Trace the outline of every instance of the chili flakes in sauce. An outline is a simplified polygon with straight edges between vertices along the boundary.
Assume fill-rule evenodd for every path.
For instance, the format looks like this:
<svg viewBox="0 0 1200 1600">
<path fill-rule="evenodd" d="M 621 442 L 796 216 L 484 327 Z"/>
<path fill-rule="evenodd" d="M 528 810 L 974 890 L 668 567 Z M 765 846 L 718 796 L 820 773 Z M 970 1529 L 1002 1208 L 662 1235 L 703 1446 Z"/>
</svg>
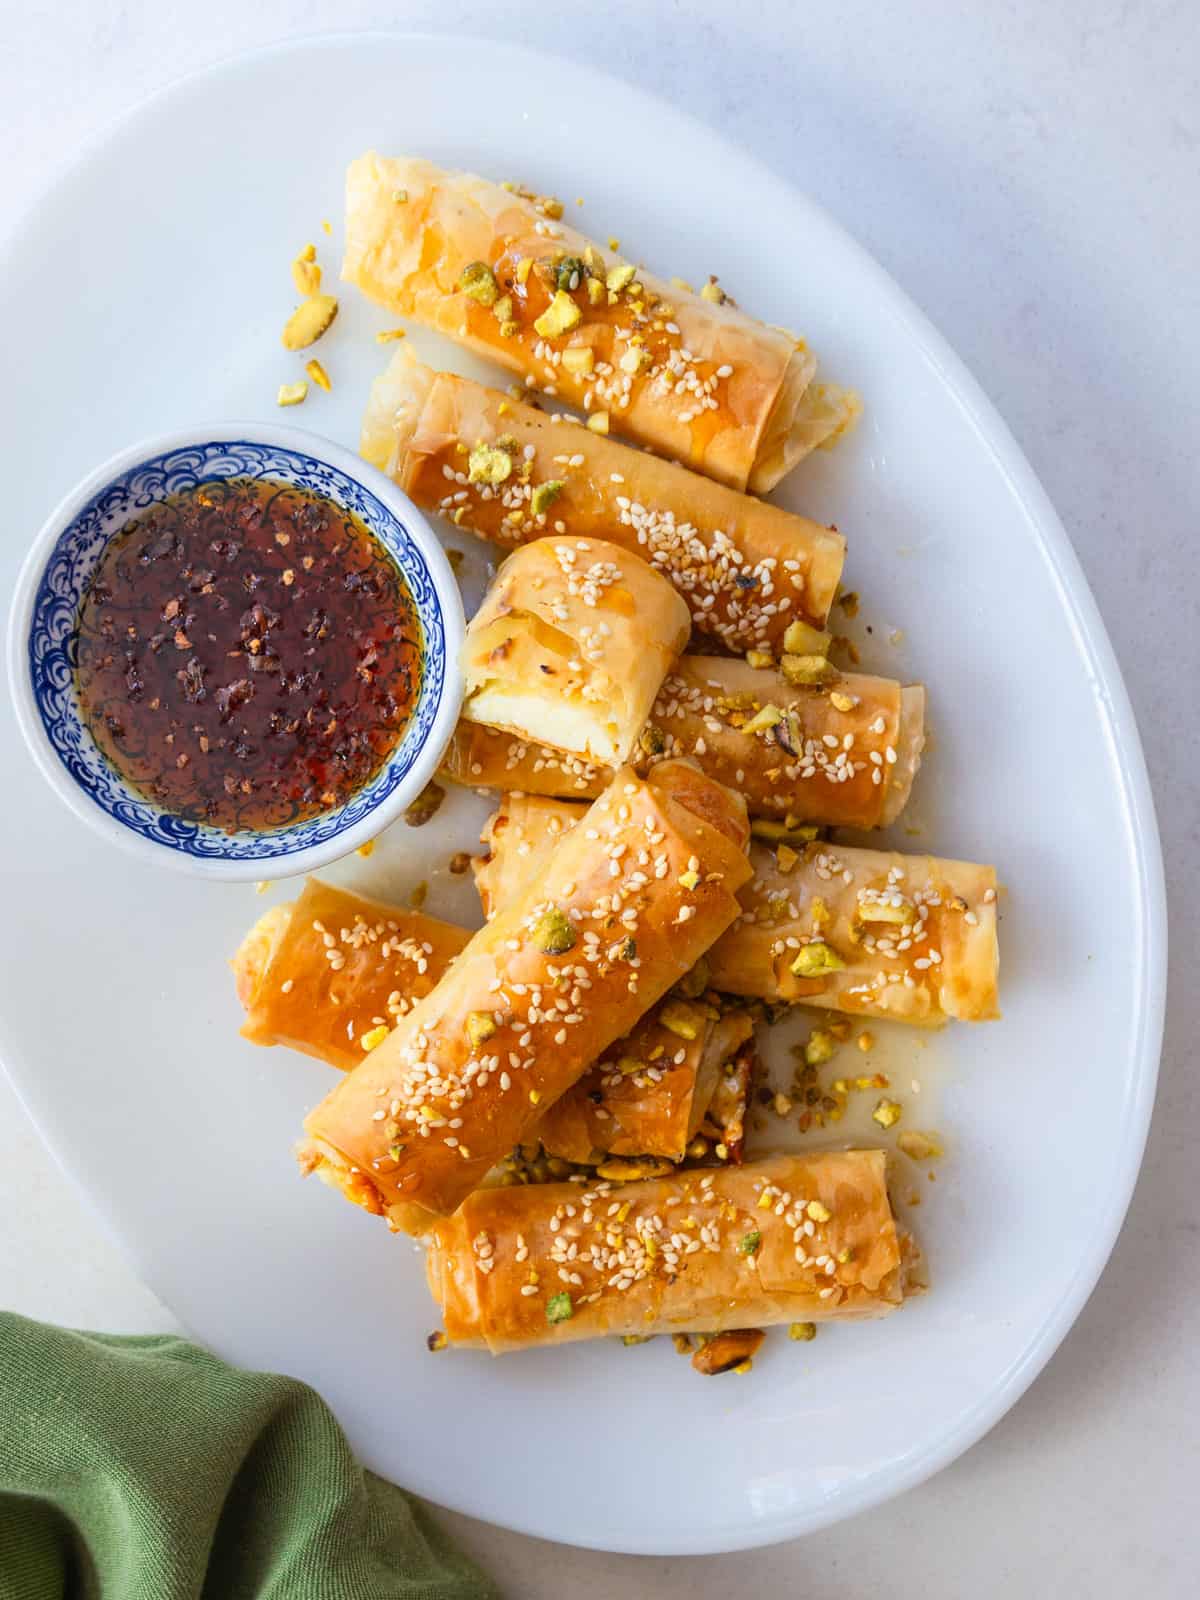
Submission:
<svg viewBox="0 0 1200 1600">
<path fill-rule="evenodd" d="M 209 482 L 158 504 L 111 540 L 80 608 L 77 638 L 77 684 L 83 718 L 101 750 L 123 779 L 166 811 L 229 831 L 264 830 L 302 821 L 343 804 L 378 773 L 404 733 L 420 690 L 423 634 L 412 598 L 397 566 L 361 520 L 322 496 L 272 480 L 232 479 Z"/>
</svg>

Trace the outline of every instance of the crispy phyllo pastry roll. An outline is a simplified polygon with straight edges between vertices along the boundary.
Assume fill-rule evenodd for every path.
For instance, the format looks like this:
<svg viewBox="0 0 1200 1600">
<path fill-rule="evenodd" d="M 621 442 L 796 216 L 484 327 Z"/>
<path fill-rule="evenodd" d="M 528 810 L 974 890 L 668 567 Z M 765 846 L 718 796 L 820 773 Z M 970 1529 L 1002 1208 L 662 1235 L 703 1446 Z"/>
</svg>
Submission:
<svg viewBox="0 0 1200 1600">
<path fill-rule="evenodd" d="M 669 1162 L 681 1162 L 709 1113 L 727 1068 L 732 1072 L 739 1053 L 753 1033 L 753 1024 L 746 1010 L 726 1010 L 706 1001 L 669 997 L 662 1001 L 549 1109 L 536 1130 L 545 1151 L 574 1163 L 593 1165 L 608 1156 L 622 1158 L 650 1157 Z"/>
<path fill-rule="evenodd" d="M 418 912 L 388 906 L 311 878 L 297 901 L 271 907 L 249 932 L 231 961 L 239 997 L 247 1013 L 241 1034 L 258 1045 L 287 1045 L 343 1070 L 353 1069 L 409 1009 L 429 993 L 470 938 L 470 932 Z"/>
<path fill-rule="evenodd" d="M 757 321 L 728 301 L 714 283 L 698 295 L 677 280 L 669 284 L 595 244 L 563 221 L 560 203 L 416 159 L 389 159 L 370 153 L 351 163 L 347 176 L 345 278 L 395 313 L 414 318 L 506 368 L 530 385 L 585 411 L 594 430 L 620 432 L 735 488 L 766 492 L 812 448 L 830 444 L 857 419 L 857 397 L 815 382 L 816 360 L 794 335 Z"/>
<path fill-rule="evenodd" d="M 655 761 L 681 756 L 693 758 L 709 775 L 743 793 L 751 815 L 767 821 L 754 830 L 765 838 L 784 837 L 801 823 L 868 828 L 890 825 L 908 801 L 924 742 L 924 688 L 866 675 L 827 673 L 823 682 L 789 682 L 783 670 L 757 670 L 734 658 L 687 655 L 680 657 L 664 681 L 631 757 L 640 771 L 650 770 Z M 578 757 L 567 757 L 529 739 L 460 724 L 442 760 L 446 775 L 462 784 L 574 799 L 588 798 L 599 792 L 609 777 L 601 766 Z"/>
<path fill-rule="evenodd" d="M 684 762 L 665 764 L 646 782 L 624 768 L 527 888 L 470 941 L 441 981 L 309 1116 L 303 1160 L 371 1212 L 387 1214 L 393 1226 L 417 1232 L 455 1209 L 495 1163 L 519 1143 L 550 1106 L 688 970 L 738 914 L 737 891 L 751 874 L 745 851 L 749 829 L 741 800 Z"/>
<path fill-rule="evenodd" d="M 695 1170 L 614 1187 L 602 1182 L 488 1189 L 471 1195 L 455 1215 L 433 1227 L 427 1261 L 428 1277 L 450 1343 L 501 1352 L 602 1336 L 721 1331 L 803 1321 L 884 1316 L 902 1303 L 905 1290 L 905 1250 L 888 1201 L 885 1154 L 878 1150 L 852 1150 L 801 1157 L 784 1155 L 704 1173 Z"/>
<path fill-rule="evenodd" d="M 783 846 L 777 853 L 758 846 L 751 852 L 755 878 L 740 893 L 744 913 L 709 953 L 711 983 L 726 992 L 929 1025 L 952 1019 L 977 1022 L 998 1018 L 998 956 L 995 871 L 990 865 L 816 843 L 797 853 Z"/>
<path fill-rule="evenodd" d="M 465 685 L 463 718 L 610 768 L 624 762 L 644 726 L 664 677 L 686 642 L 690 626 L 686 607 L 670 583 L 639 557 L 605 541 L 549 537 L 521 547 L 504 561 L 467 630 L 462 656 Z"/>
<path fill-rule="evenodd" d="M 688 604 L 693 626 L 738 655 L 752 649 L 783 653 L 786 632 L 796 620 L 823 629 L 841 576 L 846 541 L 834 530 L 585 428 L 563 425 L 558 418 L 472 381 L 422 366 L 403 348 L 373 387 L 361 438 L 364 456 L 392 476 L 417 504 L 509 549 L 549 533 L 608 539 L 641 555 L 669 579 Z"/>
<path fill-rule="evenodd" d="M 437 982 L 469 940 L 472 932 L 310 879 L 301 900 L 272 907 L 253 925 L 231 960 L 239 997 L 248 1014 L 242 1034 L 257 1044 L 290 1046 L 346 1072 L 354 1067 Z M 753 1031 L 748 1015 L 735 1007 L 721 1008 L 704 999 L 667 996 L 568 1091 L 530 1133 L 549 1153 L 580 1164 L 594 1164 L 608 1154 L 682 1160 L 689 1142 L 702 1126 L 736 1152 L 741 1137 L 722 1110 L 741 1077 L 740 1049 Z"/>
<path fill-rule="evenodd" d="M 998 1016 L 998 957 L 995 872 L 991 866 L 815 842 L 803 848 L 751 846 L 752 880 L 739 892 L 742 914 L 706 955 L 706 980 L 719 992 L 763 1000 L 793 1002 L 926 1025 L 939 1025 L 948 1018 L 981 1022 Z M 583 806 L 529 795 L 505 795 L 481 836 L 487 852 L 474 863 L 476 883 L 486 916 L 520 892 L 553 847 L 586 813 Z"/>
</svg>

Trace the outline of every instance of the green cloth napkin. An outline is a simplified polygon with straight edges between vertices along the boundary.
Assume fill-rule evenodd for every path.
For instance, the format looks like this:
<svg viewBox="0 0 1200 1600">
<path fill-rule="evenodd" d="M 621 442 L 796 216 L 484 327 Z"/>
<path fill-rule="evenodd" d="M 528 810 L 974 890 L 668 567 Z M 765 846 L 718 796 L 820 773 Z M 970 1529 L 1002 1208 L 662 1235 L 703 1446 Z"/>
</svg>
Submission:
<svg viewBox="0 0 1200 1600">
<path fill-rule="evenodd" d="M 399 1489 L 359 1467 L 332 1413 L 314 1391 L 290 1378 L 233 1369 L 195 1345 L 171 1336 L 124 1337 L 74 1332 L 0 1312 L 0 1600 L 385 1600 L 494 1600 L 498 1592 Z"/>
</svg>

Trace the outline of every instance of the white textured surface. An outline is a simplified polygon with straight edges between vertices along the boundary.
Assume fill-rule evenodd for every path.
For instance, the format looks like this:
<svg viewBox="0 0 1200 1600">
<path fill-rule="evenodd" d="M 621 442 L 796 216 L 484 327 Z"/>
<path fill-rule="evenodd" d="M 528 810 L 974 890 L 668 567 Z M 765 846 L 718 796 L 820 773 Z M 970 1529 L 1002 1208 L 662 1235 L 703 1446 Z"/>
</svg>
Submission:
<svg viewBox="0 0 1200 1600">
<path fill-rule="evenodd" d="M 1176 901 L 1173 932 L 1179 974 L 1197 944 L 1198 916 L 1179 889 L 1195 885 L 1200 764 L 1189 689 L 1200 675 L 1195 552 L 1198 317 L 1196 13 L 1190 5 L 1077 3 L 976 8 L 929 4 L 885 8 L 856 0 L 820 14 L 782 5 L 738 7 L 736 32 L 717 7 L 614 9 L 587 24 L 587 57 L 701 111 L 821 201 L 869 247 L 941 327 L 997 402 L 1063 515 L 1105 614 L 1142 721 Z M 664 1563 L 570 1553 L 451 1519 L 512 1594 L 609 1595 L 620 1582 L 639 1594 L 761 1593 L 790 1582 L 814 1596 L 855 1596 L 877 1583 L 893 1596 L 1048 1590 L 1183 1594 L 1197 1553 L 1189 1488 L 1198 1473 L 1193 1417 L 1200 1391 L 1187 1323 L 1198 1302 L 1198 1208 L 1186 1154 L 1198 1105 L 1182 1050 L 1200 1019 L 1180 977 L 1146 1170 L 1114 1261 L 1073 1335 L 1019 1408 L 963 1462 L 898 1503 L 796 1545 L 747 1556 Z M 0 215 L 10 216 L 86 133 L 151 88 L 196 64 L 284 34 L 369 24 L 496 29 L 490 6 L 232 6 L 220 4 L 108 8 L 102 22 L 84 5 L 26 10 L 12 20 L 0 75 L 9 152 Z M 103 1244 L 7 1099 L 0 1114 L 0 1296 L 17 1309 L 71 1323 L 130 1328 L 170 1327 L 170 1319 Z M 569 54 L 583 51 L 579 12 L 509 5 L 504 29 Z M 649 1440 L 630 1460 L 653 1496 L 655 1446 Z M 514 101 L 536 97 L 536 85 L 514 85 Z M 590 118 L 581 121 L 580 138 L 603 137 Z M 1053 1217 L 1039 1246 L 1053 1249 Z"/>
</svg>

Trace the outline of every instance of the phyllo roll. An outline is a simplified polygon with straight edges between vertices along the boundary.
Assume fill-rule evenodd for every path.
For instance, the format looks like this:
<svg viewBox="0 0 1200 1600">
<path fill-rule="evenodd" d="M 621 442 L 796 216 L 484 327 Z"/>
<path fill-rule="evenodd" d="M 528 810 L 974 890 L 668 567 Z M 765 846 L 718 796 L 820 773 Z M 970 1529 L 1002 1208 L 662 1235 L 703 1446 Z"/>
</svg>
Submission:
<svg viewBox="0 0 1200 1600">
<path fill-rule="evenodd" d="M 698 295 L 677 281 L 669 284 L 594 243 L 563 221 L 559 203 L 418 159 L 386 158 L 371 152 L 350 164 L 347 176 L 344 277 L 390 310 L 434 328 L 542 390 L 588 413 L 595 428 L 611 428 L 736 488 L 766 492 L 810 449 L 831 443 L 854 422 L 860 408 L 856 396 L 814 382 L 817 361 L 795 335 L 759 322 L 726 300 L 715 284 Z"/>
<path fill-rule="evenodd" d="M 591 1064 L 689 970 L 738 914 L 737 891 L 751 874 L 745 851 L 749 829 L 741 800 L 684 762 L 666 764 L 645 782 L 625 768 L 520 895 L 474 936 L 439 983 L 308 1117 L 303 1164 L 317 1169 L 368 1210 L 387 1213 L 394 1226 L 416 1232 L 453 1210 Z"/>
<path fill-rule="evenodd" d="M 949 1018 L 982 1022 L 999 1016 L 996 871 L 989 865 L 816 842 L 800 849 L 751 845 L 752 880 L 739 891 L 741 914 L 705 956 L 707 981 L 717 991 L 747 998 L 803 1004 L 927 1025 L 939 1025 Z M 485 853 L 473 866 L 485 916 L 520 892 L 555 844 L 587 814 L 584 806 L 533 796 L 507 794 L 483 830 Z"/>
<path fill-rule="evenodd" d="M 548 1110 L 535 1131 L 547 1153 L 579 1164 L 594 1164 L 608 1157 L 651 1157 L 670 1162 L 683 1161 L 689 1144 L 704 1124 L 728 1067 L 730 1078 L 736 1074 L 738 1054 L 754 1032 L 752 1021 L 744 1009 L 722 1009 L 706 1001 L 668 998 L 660 1002 L 629 1034 L 619 1041 Z"/>
<path fill-rule="evenodd" d="M 925 745 L 925 689 L 863 674 L 830 674 L 825 683 L 789 683 L 780 670 L 757 669 L 727 656 L 680 656 L 664 680 L 630 758 L 640 772 L 650 771 L 655 762 L 686 754 L 714 778 L 741 791 L 751 816 L 780 824 L 767 832 L 786 832 L 786 824 L 824 824 L 831 827 L 886 827 L 897 819 L 909 799 Z M 611 778 L 606 766 L 506 731 L 461 721 L 441 759 L 444 776 L 474 789 L 504 789 L 571 800 L 593 799 Z"/>
<path fill-rule="evenodd" d="M 784 658 L 782 669 L 755 669 L 745 661 L 713 656 L 682 656 L 662 685 L 640 745 L 662 757 L 691 756 L 714 778 L 738 788 L 755 817 L 866 829 L 888 825 L 896 819 L 909 798 L 924 742 L 924 688 L 868 675 L 837 673 L 819 656 L 808 666 L 804 657 Z"/>
<path fill-rule="evenodd" d="M 905 1250 L 888 1200 L 885 1154 L 878 1150 L 852 1150 L 801 1157 L 780 1155 L 737 1167 L 685 1172 L 614 1187 L 601 1182 L 490 1189 L 472 1194 L 456 1214 L 433 1227 L 427 1259 L 428 1280 L 450 1343 L 501 1352 L 603 1336 L 686 1332 L 709 1333 L 792 1322 L 879 1317 L 901 1305 L 905 1290 Z"/>
<path fill-rule="evenodd" d="M 668 581 L 637 556 L 605 541 L 552 537 L 520 547 L 504 561 L 468 628 L 462 654 L 465 688 L 462 717 L 613 769 L 626 759 L 643 728 L 664 677 L 688 639 L 690 625 L 686 606 Z"/>
<path fill-rule="evenodd" d="M 752 849 L 753 881 L 741 890 L 742 916 L 709 952 L 710 982 L 721 991 L 936 1026 L 949 1018 L 977 1022 L 999 1017 L 996 871 L 989 865 L 814 842 L 800 852 Z"/>
<path fill-rule="evenodd" d="M 362 454 L 394 478 L 417 504 L 509 549 L 549 533 L 607 539 L 641 555 L 673 583 L 688 605 L 693 627 L 739 655 L 751 648 L 781 653 L 788 626 L 798 619 L 820 629 L 827 619 L 842 571 L 846 543 L 837 531 L 590 430 L 562 424 L 557 417 L 466 379 L 420 366 L 403 348 L 373 387 L 363 428 Z"/>
<path fill-rule="evenodd" d="M 247 935 L 231 962 L 246 1017 L 241 1034 L 258 1045 L 286 1045 L 346 1071 L 357 1066 L 374 1043 L 431 990 L 469 940 L 470 932 L 421 913 L 386 905 L 311 878 L 297 901 L 270 908 Z"/>
<path fill-rule="evenodd" d="M 755 669 L 735 658 L 681 655 L 666 677 L 633 750 L 631 761 L 643 774 L 663 759 L 688 756 L 707 773 L 743 793 L 750 815 L 782 825 L 762 832 L 786 833 L 786 823 L 873 828 L 895 822 L 910 796 L 924 743 L 924 688 L 862 674 L 829 674 L 821 684 L 789 683 L 781 670 Z M 600 764 L 553 749 L 528 737 L 460 722 L 441 762 L 444 775 L 465 785 L 577 800 L 594 797 L 608 781 L 609 772 Z"/>
</svg>

